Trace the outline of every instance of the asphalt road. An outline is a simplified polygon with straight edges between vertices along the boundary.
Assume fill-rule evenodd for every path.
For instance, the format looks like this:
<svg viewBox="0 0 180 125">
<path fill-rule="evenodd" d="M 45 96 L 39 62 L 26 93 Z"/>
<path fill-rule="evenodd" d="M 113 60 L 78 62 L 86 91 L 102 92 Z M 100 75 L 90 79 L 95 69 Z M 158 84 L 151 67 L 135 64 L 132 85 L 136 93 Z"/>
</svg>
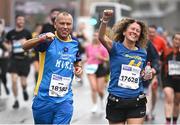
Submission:
<svg viewBox="0 0 180 125">
<path fill-rule="evenodd" d="M 2 94 L 0 98 L 0 124 L 33 124 L 32 112 L 31 108 L 33 95 L 33 91 L 35 84 L 34 82 L 33 67 L 28 78 L 28 91 L 30 98 L 27 102 L 24 101 L 22 95 L 22 91 L 20 85 L 21 84 L 18 84 L 18 88 L 20 88 L 18 92 L 19 95 L 18 98 L 20 102 L 20 108 L 16 110 L 15 111 L 12 107 L 14 100 L 13 96 L 11 91 L 10 96 L 6 96 L 3 87 L 2 88 Z M 104 110 L 100 110 L 100 106 L 97 113 L 93 114 L 91 112 L 92 105 L 90 87 L 85 74 L 84 77 L 84 84 L 81 86 L 75 82 L 73 83 L 74 101 L 74 112 L 71 124 L 108 124 L 107 120 L 105 118 L 105 108 Z M 145 123 L 146 124 L 163 124 L 165 123 L 164 112 L 163 95 L 159 94 L 158 100 L 156 105 L 154 114 L 156 116 L 154 121 Z M 10 89 L 11 87 L 11 79 L 9 73 L 8 75 L 8 85 Z M 179 117 L 178 123 L 180 124 L 180 119 Z M 106 101 L 104 101 L 105 105 Z"/>
</svg>

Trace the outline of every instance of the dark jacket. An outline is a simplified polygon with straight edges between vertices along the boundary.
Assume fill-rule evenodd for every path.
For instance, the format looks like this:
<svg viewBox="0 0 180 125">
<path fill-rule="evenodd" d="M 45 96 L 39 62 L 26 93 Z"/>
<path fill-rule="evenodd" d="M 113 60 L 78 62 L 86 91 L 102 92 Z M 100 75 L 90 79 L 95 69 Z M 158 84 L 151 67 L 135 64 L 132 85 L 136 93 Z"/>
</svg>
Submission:
<svg viewBox="0 0 180 125">
<path fill-rule="evenodd" d="M 157 51 L 154 46 L 151 42 L 152 41 L 148 41 L 147 46 L 147 62 L 150 62 L 152 67 L 156 70 L 157 74 L 158 72 L 159 74 L 160 68 L 159 62 L 160 58 Z"/>
<path fill-rule="evenodd" d="M 146 48 L 147 52 L 147 62 L 150 62 L 151 63 L 151 67 L 155 69 L 156 70 L 156 74 L 158 74 L 160 70 L 160 67 L 159 62 L 160 58 L 157 51 L 154 46 L 151 42 L 152 41 L 148 41 L 147 46 L 147 50 Z M 150 80 L 146 81 L 143 82 L 144 87 L 148 87 L 150 83 Z"/>
</svg>

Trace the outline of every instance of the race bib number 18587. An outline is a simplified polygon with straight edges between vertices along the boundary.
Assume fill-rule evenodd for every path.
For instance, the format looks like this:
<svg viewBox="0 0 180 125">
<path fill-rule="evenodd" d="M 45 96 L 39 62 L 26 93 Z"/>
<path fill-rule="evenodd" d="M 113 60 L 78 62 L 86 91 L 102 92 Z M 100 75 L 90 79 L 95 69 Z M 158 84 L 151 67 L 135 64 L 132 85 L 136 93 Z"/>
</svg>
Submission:
<svg viewBox="0 0 180 125">
<path fill-rule="evenodd" d="M 71 78 L 69 77 L 64 77 L 56 74 L 52 74 L 51 81 L 49 88 L 49 96 L 58 97 L 58 96 L 63 97 L 67 92 L 68 94 L 69 85 L 71 81 Z"/>
</svg>

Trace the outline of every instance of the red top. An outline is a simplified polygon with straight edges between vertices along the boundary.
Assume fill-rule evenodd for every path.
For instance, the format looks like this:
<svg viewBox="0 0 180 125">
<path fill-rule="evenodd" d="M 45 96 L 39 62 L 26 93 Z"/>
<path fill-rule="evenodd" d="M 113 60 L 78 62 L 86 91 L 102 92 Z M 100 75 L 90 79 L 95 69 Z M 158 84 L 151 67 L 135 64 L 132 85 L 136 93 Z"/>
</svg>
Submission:
<svg viewBox="0 0 180 125">
<path fill-rule="evenodd" d="M 157 35 L 152 41 L 152 42 L 156 49 L 159 55 L 163 54 L 161 53 L 164 52 L 166 51 L 166 46 L 167 48 L 166 42 L 161 36 Z"/>
</svg>

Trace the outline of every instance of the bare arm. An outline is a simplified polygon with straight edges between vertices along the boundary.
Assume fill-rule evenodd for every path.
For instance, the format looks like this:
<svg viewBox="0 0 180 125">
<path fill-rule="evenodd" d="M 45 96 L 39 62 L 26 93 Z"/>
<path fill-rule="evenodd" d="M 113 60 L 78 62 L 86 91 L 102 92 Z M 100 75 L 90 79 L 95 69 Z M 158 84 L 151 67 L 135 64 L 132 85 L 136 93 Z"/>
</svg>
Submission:
<svg viewBox="0 0 180 125">
<path fill-rule="evenodd" d="M 11 52 L 11 44 L 8 42 L 3 42 L 2 44 L 5 49 L 10 52 Z"/>
<path fill-rule="evenodd" d="M 113 13 L 113 11 L 111 10 L 104 10 L 103 15 L 100 26 L 99 31 L 99 39 L 101 43 L 105 46 L 108 51 L 111 50 L 112 46 L 112 41 L 106 34 L 107 23 L 108 23 Z"/>
<path fill-rule="evenodd" d="M 109 59 L 108 55 L 107 57 L 105 57 L 99 54 L 97 54 L 97 58 L 100 60 L 104 61 L 108 61 Z"/>
<path fill-rule="evenodd" d="M 24 41 L 24 45 L 23 43 L 22 46 L 24 50 L 28 50 L 36 46 L 40 43 L 41 39 L 39 38 L 33 38 L 31 39 L 30 39 L 25 42 Z"/>
<path fill-rule="evenodd" d="M 47 39 L 51 39 L 51 40 L 56 36 L 54 34 L 49 32 L 49 33 L 42 34 L 40 37 L 30 39 L 26 41 L 22 44 L 22 46 L 24 50 L 28 50 L 36 46 L 41 42 L 45 41 Z"/>
<path fill-rule="evenodd" d="M 77 77 L 78 75 L 78 77 L 82 75 L 83 71 L 82 66 L 82 61 L 79 61 L 74 64 L 75 72 L 74 72 Z"/>
</svg>

